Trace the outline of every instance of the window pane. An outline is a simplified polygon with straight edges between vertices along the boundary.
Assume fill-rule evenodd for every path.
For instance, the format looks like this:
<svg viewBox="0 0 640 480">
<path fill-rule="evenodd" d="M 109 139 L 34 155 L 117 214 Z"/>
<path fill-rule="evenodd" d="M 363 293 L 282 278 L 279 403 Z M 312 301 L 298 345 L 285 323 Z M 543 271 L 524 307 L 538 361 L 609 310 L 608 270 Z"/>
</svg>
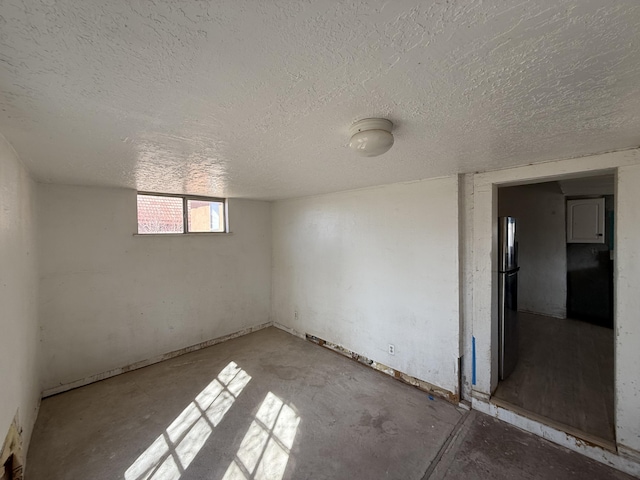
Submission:
<svg viewBox="0 0 640 480">
<path fill-rule="evenodd" d="M 225 232 L 224 207 L 223 202 L 218 202 L 197 200 L 187 200 L 189 232 Z"/>
<path fill-rule="evenodd" d="M 147 195 L 138 195 L 137 200 L 138 228 L 138 233 L 142 234 L 171 233 L 183 233 L 183 202 L 182 198 Z"/>
</svg>

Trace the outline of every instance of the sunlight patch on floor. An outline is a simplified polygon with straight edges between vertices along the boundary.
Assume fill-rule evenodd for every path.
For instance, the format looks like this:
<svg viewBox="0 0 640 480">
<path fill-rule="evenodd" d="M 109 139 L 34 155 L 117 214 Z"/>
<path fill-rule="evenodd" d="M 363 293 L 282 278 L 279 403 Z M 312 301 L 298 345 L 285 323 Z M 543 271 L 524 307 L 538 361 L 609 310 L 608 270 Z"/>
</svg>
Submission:
<svg viewBox="0 0 640 480">
<path fill-rule="evenodd" d="M 238 396 L 252 378 L 234 362 L 230 362 L 210 384 L 198 394 L 195 398 L 167 428 L 131 466 L 125 473 L 125 480 L 178 480 L 188 467 L 204 445 L 215 427 L 219 424 Z"/>
<path fill-rule="evenodd" d="M 285 471 L 296 434 L 300 418 L 297 413 L 270 391 L 261 405 L 240 446 L 235 458 L 224 475 L 223 480 L 281 480 Z"/>
</svg>

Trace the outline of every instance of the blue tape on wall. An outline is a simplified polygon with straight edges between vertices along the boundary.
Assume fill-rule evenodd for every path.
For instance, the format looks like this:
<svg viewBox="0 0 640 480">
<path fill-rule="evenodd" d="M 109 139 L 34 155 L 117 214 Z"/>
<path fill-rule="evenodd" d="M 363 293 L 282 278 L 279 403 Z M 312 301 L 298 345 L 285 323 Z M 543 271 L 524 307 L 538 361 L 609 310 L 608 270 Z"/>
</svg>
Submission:
<svg viewBox="0 0 640 480">
<path fill-rule="evenodd" d="M 476 349 L 475 338 L 476 337 L 472 336 L 472 385 L 476 385 Z"/>
</svg>

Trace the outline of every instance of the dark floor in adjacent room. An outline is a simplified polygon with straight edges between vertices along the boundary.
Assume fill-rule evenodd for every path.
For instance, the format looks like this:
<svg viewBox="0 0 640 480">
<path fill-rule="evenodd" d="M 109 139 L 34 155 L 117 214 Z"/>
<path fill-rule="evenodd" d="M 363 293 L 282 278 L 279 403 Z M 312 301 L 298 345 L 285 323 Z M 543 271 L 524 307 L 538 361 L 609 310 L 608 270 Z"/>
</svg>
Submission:
<svg viewBox="0 0 640 480">
<path fill-rule="evenodd" d="M 28 456 L 26 479 L 156 480 L 221 479 L 424 479 L 602 478 L 625 479 L 631 477 L 482 414 L 467 411 L 325 349 L 271 327 L 243 337 L 45 399 L 41 407 Z"/>
<path fill-rule="evenodd" d="M 518 365 L 510 377 L 500 382 L 494 396 L 525 410 L 569 426 L 613 444 L 615 440 L 614 433 L 614 341 L 612 329 L 572 319 L 561 319 L 538 315 L 519 313 L 520 330 L 519 355 Z"/>
</svg>

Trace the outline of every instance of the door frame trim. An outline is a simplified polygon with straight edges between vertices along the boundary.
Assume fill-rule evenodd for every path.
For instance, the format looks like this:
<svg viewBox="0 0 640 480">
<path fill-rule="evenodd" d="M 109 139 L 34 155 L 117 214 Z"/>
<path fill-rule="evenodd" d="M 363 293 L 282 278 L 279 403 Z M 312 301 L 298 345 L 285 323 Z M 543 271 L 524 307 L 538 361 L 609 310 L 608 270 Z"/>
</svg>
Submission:
<svg viewBox="0 0 640 480">
<path fill-rule="evenodd" d="M 473 191 L 471 196 L 466 196 L 467 201 L 471 201 L 473 205 L 473 247 L 471 288 L 473 298 L 471 319 L 467 321 L 466 336 L 475 339 L 475 381 L 470 387 L 473 403 L 489 405 L 490 396 L 498 386 L 498 295 L 497 222 L 498 217 L 497 194 L 498 187 L 530 184 L 613 173 L 616 177 L 616 187 L 618 183 L 618 168 L 640 164 L 640 148 L 579 158 L 525 166 L 473 175 Z M 614 402 L 616 406 L 614 418 L 618 416 L 618 382 L 616 378 Z M 614 327 L 615 329 L 618 313 L 618 297 L 615 301 Z M 614 274 L 614 288 L 617 293 L 618 273 L 617 268 Z M 618 211 L 619 198 L 616 190 L 616 211 Z M 618 354 L 616 345 L 616 364 Z"/>
</svg>

